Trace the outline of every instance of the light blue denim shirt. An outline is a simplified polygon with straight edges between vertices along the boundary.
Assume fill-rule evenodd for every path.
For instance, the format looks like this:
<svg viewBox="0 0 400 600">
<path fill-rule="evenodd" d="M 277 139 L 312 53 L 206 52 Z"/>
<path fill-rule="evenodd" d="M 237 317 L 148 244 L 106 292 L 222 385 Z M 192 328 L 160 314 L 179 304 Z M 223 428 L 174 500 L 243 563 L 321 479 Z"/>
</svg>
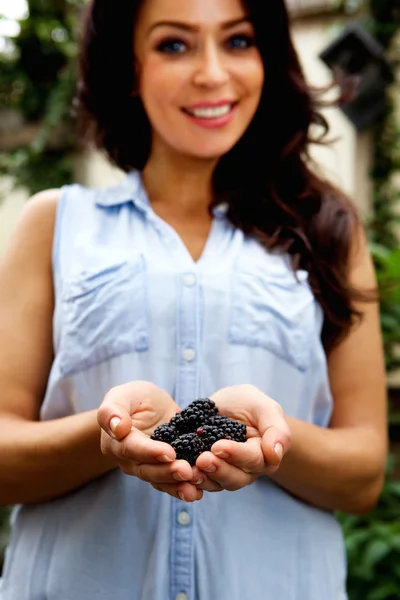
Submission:
<svg viewBox="0 0 400 600">
<path fill-rule="evenodd" d="M 286 414 L 325 427 L 333 410 L 326 360 L 320 338 L 323 315 L 310 290 L 305 271 L 291 272 L 287 257 L 269 253 L 229 223 L 223 205 L 216 208 L 209 238 L 201 258 L 195 263 L 175 231 L 152 211 L 138 173 L 132 173 L 115 187 L 94 191 L 77 185 L 64 187 L 56 218 L 53 259 L 55 292 L 54 335 L 55 358 L 41 410 L 41 419 L 54 419 L 98 407 L 109 388 L 136 379 L 151 381 L 168 391 L 181 407 L 226 386 L 247 383 L 255 385 L 282 404 Z M 39 505 L 16 507 L 13 516 L 13 525 L 0 592 L 2 600 L 345 600 L 345 554 L 341 530 L 332 513 L 310 506 L 280 488 L 265 477 L 237 492 L 206 493 L 201 501 L 190 505 L 154 490 L 149 484 L 116 470 L 59 499 Z"/>
</svg>

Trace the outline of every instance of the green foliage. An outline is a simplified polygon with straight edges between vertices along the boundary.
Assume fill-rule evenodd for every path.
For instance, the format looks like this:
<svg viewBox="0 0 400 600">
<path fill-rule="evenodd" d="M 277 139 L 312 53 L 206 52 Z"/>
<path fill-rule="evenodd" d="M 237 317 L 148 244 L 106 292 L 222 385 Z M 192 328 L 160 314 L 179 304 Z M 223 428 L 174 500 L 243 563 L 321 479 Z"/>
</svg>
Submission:
<svg viewBox="0 0 400 600">
<path fill-rule="evenodd" d="M 400 595 L 400 483 L 388 476 L 379 502 L 375 510 L 364 516 L 351 515 L 342 513 L 338 514 L 345 536 L 348 561 L 348 592 L 350 600 L 398 600 Z"/>
<path fill-rule="evenodd" d="M 400 172 L 400 127 L 395 105 L 398 100 L 398 84 L 394 82 L 387 94 L 388 108 L 382 120 L 375 125 L 373 132 L 373 166 L 371 174 L 373 189 L 373 210 L 368 225 L 372 254 L 382 295 L 381 304 L 381 321 L 384 338 L 387 371 L 391 371 L 400 367 L 400 357 L 398 349 L 398 343 L 400 339 L 400 267 L 399 258 L 400 194 L 399 178 Z M 393 43 L 396 32 L 400 32 L 400 8 L 397 0 L 370 0 L 371 17 L 369 21 L 369 28 L 385 50 L 394 70 L 396 66 L 396 61 L 393 55 Z"/>
<path fill-rule="evenodd" d="M 399 246 L 391 248 L 382 244 L 372 242 L 370 246 L 371 253 L 374 260 L 378 283 L 381 293 L 380 317 L 383 336 L 385 354 L 386 366 L 388 372 L 400 368 L 400 355 L 399 351 L 400 331 L 400 250 Z"/>
<path fill-rule="evenodd" d="M 373 132 L 373 166 L 371 174 L 373 189 L 373 210 L 368 225 L 371 252 L 374 262 L 381 296 L 380 315 L 384 344 L 386 367 L 388 372 L 400 367 L 399 343 L 400 339 L 400 251 L 398 238 L 400 193 L 399 183 L 400 163 L 400 127 L 396 117 L 393 98 L 397 95 L 397 86 L 395 82 L 388 94 L 388 109 L 382 120 L 375 125 Z M 348 592 L 350 600 L 399 600 L 400 593 L 400 483 L 389 469 L 382 494 L 376 509 L 365 516 L 339 514 L 346 541 L 348 564 Z M 370 10 L 369 27 L 372 33 L 384 48 L 394 68 L 396 64 L 392 49 L 395 34 L 400 30 L 400 13 L 398 0 L 368 0 Z M 390 421 L 397 424 L 399 415 L 390 411 Z"/>
<path fill-rule="evenodd" d="M 13 49 L 0 56 L 1 65 L 0 76 L 0 108 L 17 110 L 22 115 L 26 123 L 40 123 L 40 134 L 31 144 L 25 147 L 0 152 L 0 175 L 11 175 L 17 185 L 26 187 L 31 194 L 41 189 L 59 186 L 73 181 L 73 165 L 67 154 L 76 148 L 77 141 L 74 115 L 72 111 L 73 101 L 76 89 L 78 44 L 77 35 L 77 25 L 81 10 L 86 0 L 29 0 L 29 18 L 20 21 L 21 30 L 17 38 L 10 40 Z"/>
</svg>

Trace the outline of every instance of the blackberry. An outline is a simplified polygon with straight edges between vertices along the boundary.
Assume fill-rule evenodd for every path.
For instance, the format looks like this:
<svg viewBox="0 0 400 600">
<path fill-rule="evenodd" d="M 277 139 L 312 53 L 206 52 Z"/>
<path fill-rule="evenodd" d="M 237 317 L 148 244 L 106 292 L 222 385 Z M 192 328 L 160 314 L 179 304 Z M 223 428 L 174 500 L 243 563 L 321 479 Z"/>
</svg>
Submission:
<svg viewBox="0 0 400 600">
<path fill-rule="evenodd" d="M 178 436 L 182 434 L 190 432 L 190 430 L 188 426 L 187 420 L 183 417 L 181 411 L 174 416 L 170 419 L 170 424 L 174 429 L 177 433 L 177 437 Z"/>
<path fill-rule="evenodd" d="M 220 415 L 214 402 L 206 397 L 194 401 L 181 411 L 171 418 L 170 422 L 158 426 L 152 434 L 151 439 L 168 443 L 174 448 L 177 458 L 187 460 L 193 467 L 199 455 L 203 452 L 211 449 L 212 445 L 220 439 L 229 439 L 240 442 L 245 442 L 247 438 L 245 425 L 239 422 Z"/>
<path fill-rule="evenodd" d="M 156 428 L 151 436 L 151 439 L 168 443 L 170 444 L 176 439 L 177 435 L 176 429 L 169 423 L 166 423 L 161 425 Z"/>
<path fill-rule="evenodd" d="M 194 401 L 171 419 L 170 424 L 177 430 L 179 434 L 194 432 L 201 425 L 209 422 L 209 420 L 218 415 L 218 410 L 214 402 L 207 398 L 202 399 L 198 399 Z"/>
<path fill-rule="evenodd" d="M 201 439 L 206 450 L 210 450 L 214 443 L 222 439 L 230 439 L 239 442 L 245 442 L 247 439 L 245 424 L 239 422 L 224 416 L 219 415 L 211 419 L 209 423 L 197 429 L 196 433 Z"/>
<path fill-rule="evenodd" d="M 178 436 L 171 444 L 175 451 L 177 459 L 182 459 L 187 461 L 192 466 L 194 466 L 198 457 L 204 450 L 202 439 L 194 433 L 189 433 Z"/>
<path fill-rule="evenodd" d="M 224 438 L 224 433 L 217 428 L 216 426 L 212 425 L 205 425 L 200 427 L 196 430 L 196 434 L 202 441 L 205 451 L 209 451 L 214 443 Z"/>
</svg>

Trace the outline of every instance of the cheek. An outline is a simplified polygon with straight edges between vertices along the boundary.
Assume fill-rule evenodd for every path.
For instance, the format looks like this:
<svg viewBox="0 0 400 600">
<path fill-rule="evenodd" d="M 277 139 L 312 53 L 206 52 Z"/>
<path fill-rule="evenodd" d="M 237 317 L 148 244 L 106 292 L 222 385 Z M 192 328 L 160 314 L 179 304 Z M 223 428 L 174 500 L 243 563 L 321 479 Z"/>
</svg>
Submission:
<svg viewBox="0 0 400 600">
<path fill-rule="evenodd" d="M 159 105 L 164 107 L 169 104 L 174 104 L 175 101 L 178 102 L 181 91 L 184 87 L 187 80 L 187 75 L 181 68 L 179 69 L 174 65 L 170 65 L 166 66 L 162 61 L 155 59 L 150 61 L 143 67 L 140 78 L 140 91 L 144 105 L 154 109 Z"/>
<path fill-rule="evenodd" d="M 242 65 L 241 74 L 241 79 L 245 88 L 247 89 L 248 93 L 257 96 L 261 96 L 264 83 L 264 66 L 261 57 L 257 56 L 247 61 L 245 65 Z"/>
<path fill-rule="evenodd" d="M 249 86 L 255 91 L 253 92 L 261 96 L 264 83 L 264 72 L 263 65 L 262 64 L 258 65 L 254 65 L 252 70 L 249 69 L 248 76 Z"/>
</svg>

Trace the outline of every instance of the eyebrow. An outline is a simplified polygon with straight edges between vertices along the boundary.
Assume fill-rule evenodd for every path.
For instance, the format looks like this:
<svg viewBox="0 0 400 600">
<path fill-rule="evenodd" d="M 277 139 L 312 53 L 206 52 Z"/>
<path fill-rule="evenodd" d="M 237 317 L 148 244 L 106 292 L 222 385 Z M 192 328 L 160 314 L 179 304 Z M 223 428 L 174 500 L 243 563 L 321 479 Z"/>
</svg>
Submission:
<svg viewBox="0 0 400 600">
<path fill-rule="evenodd" d="M 190 25 L 186 23 L 179 21 L 161 21 L 154 24 L 150 27 L 148 31 L 148 35 L 155 29 L 162 26 L 167 27 L 171 27 L 183 30 L 189 32 L 196 32 L 199 30 L 199 26 Z M 220 25 L 223 30 L 229 29 L 237 25 L 250 22 L 250 19 L 247 17 L 243 17 L 234 20 L 225 22 Z"/>
</svg>

